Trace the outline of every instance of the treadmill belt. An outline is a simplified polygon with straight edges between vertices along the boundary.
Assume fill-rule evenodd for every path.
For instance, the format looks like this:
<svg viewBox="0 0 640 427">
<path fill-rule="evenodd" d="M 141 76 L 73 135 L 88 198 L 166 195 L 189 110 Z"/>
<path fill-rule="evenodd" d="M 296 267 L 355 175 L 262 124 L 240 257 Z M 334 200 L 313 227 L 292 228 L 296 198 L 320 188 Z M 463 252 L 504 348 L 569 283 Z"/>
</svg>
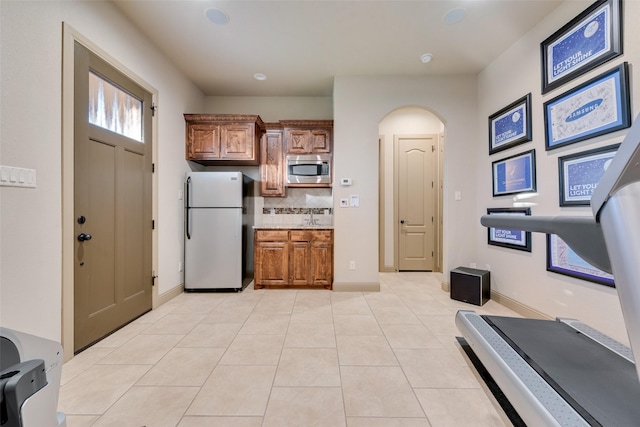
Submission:
<svg viewBox="0 0 640 427">
<path fill-rule="evenodd" d="M 532 367 L 592 425 L 613 426 L 640 426 L 640 386 L 634 364 L 607 349 L 564 323 L 554 321 L 493 316 L 482 316 Z"/>
</svg>

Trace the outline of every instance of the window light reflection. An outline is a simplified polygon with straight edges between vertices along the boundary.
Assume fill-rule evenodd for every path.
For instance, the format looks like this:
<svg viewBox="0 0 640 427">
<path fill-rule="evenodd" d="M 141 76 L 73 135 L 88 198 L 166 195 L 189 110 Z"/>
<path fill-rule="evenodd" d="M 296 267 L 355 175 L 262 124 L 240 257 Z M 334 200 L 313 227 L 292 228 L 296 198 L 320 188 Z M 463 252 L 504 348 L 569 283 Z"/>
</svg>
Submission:
<svg viewBox="0 0 640 427">
<path fill-rule="evenodd" d="M 89 122 L 95 125 L 143 143 L 142 126 L 142 101 L 134 97 L 92 72 L 89 72 Z"/>
</svg>

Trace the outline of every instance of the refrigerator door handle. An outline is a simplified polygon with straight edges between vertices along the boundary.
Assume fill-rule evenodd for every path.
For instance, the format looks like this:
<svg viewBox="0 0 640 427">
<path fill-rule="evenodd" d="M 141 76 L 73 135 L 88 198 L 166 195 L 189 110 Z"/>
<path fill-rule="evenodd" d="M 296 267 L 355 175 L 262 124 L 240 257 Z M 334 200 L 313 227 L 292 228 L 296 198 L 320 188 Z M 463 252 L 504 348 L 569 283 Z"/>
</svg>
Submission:
<svg viewBox="0 0 640 427">
<path fill-rule="evenodd" d="M 186 234 L 187 239 L 191 240 L 190 210 L 191 209 L 190 204 L 191 180 L 191 177 L 188 177 L 186 183 L 186 198 L 185 202 L 186 206 L 185 214 L 186 218 L 185 217 L 186 224 L 185 228 Z"/>
</svg>

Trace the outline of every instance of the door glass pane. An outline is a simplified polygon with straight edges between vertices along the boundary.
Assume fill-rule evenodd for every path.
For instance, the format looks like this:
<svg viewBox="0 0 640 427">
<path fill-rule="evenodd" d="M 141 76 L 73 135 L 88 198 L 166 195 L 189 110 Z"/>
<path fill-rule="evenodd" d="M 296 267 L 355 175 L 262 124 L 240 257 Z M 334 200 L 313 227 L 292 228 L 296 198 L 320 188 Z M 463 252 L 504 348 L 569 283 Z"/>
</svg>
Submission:
<svg viewBox="0 0 640 427">
<path fill-rule="evenodd" d="M 132 96 L 96 74 L 89 72 L 89 122 L 95 125 L 127 137 L 135 140 L 139 142 L 143 142 L 142 128 L 142 101 Z"/>
</svg>

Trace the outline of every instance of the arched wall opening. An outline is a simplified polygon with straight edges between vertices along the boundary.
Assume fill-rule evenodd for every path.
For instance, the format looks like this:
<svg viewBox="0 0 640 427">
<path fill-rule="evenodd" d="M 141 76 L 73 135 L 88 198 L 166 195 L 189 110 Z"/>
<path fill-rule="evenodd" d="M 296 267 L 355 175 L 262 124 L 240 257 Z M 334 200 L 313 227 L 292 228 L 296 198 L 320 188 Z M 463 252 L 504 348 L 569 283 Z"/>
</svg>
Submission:
<svg viewBox="0 0 640 427">
<path fill-rule="evenodd" d="M 401 269 L 402 263 L 398 258 L 398 242 L 402 230 L 399 225 L 397 188 L 398 172 L 396 147 L 398 139 L 406 136 L 430 138 L 434 143 L 433 152 L 433 186 L 434 190 L 433 211 L 434 240 L 433 244 L 434 256 L 432 271 L 443 272 L 443 240 L 442 236 L 443 224 L 443 149 L 445 128 L 444 124 L 434 113 L 420 106 L 405 106 L 392 111 L 383 118 L 379 124 L 379 271 L 397 271 Z"/>
</svg>

